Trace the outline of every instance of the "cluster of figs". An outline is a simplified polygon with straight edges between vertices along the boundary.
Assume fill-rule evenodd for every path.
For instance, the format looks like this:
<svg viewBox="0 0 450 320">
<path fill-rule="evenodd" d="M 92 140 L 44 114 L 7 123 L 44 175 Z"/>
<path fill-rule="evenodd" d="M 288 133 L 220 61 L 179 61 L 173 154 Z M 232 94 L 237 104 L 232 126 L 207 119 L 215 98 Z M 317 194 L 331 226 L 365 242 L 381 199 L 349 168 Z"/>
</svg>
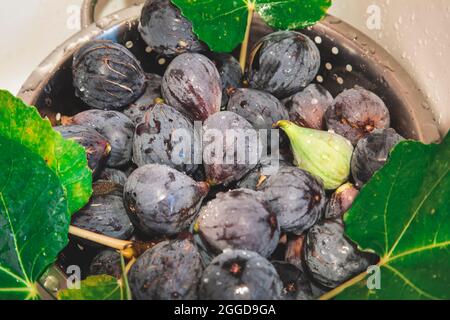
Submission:
<svg viewBox="0 0 450 320">
<path fill-rule="evenodd" d="M 343 214 L 348 210 L 360 189 L 386 161 L 390 151 L 402 138 L 391 128 L 388 108 L 376 94 L 360 87 L 345 90 L 335 98 L 321 85 L 314 82 L 321 64 L 320 50 L 310 38 L 297 31 L 278 31 L 264 37 L 255 45 L 245 75 L 233 55 L 213 52 L 192 33 L 192 25 L 169 0 L 152 0 L 144 5 L 139 27 L 140 34 L 151 50 L 170 62 L 162 75 L 145 72 L 139 60 L 124 45 L 105 40 L 89 41 L 76 52 L 73 59 L 73 84 L 76 95 L 87 110 L 72 116 L 62 117 L 60 126 L 55 128 L 66 138 L 84 145 L 94 180 L 94 194 L 87 206 L 73 216 L 72 225 L 118 239 L 160 242 L 138 258 L 128 274 L 134 299 L 313 299 L 334 288 L 377 261 L 377 257 L 357 250 L 356 246 L 344 236 Z M 235 130 L 264 132 L 264 141 L 276 141 L 276 146 L 266 147 L 267 154 L 258 153 L 257 161 L 240 161 L 235 139 L 225 139 Z M 121 275 L 119 253 L 90 244 L 96 255 L 87 273 Z M 221 153 L 206 151 L 206 145 L 215 142 L 210 131 L 220 132 L 226 138 L 219 143 Z M 245 139 L 243 149 L 247 156 L 254 146 Z M 273 128 L 281 128 L 283 133 L 275 136 Z M 258 138 L 257 150 L 262 150 L 263 145 Z"/>
</svg>

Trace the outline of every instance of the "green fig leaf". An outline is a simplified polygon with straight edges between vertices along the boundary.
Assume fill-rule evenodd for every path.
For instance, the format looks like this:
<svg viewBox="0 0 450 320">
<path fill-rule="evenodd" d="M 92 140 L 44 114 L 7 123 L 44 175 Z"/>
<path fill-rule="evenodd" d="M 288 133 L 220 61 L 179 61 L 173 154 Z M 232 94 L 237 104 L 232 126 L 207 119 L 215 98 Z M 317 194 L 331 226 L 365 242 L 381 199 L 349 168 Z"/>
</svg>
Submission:
<svg viewBox="0 0 450 320">
<path fill-rule="evenodd" d="M 304 28 L 312 25 L 323 18 L 331 4 L 331 0 L 224 0 L 216 1 L 194 0 L 171 0 L 175 5 L 180 8 L 183 15 L 192 22 L 194 32 L 203 41 L 207 43 L 211 50 L 218 52 L 230 52 L 236 48 L 244 39 L 248 18 L 249 12 L 256 11 L 269 26 L 278 29 L 295 29 Z"/>
<path fill-rule="evenodd" d="M 126 291 L 122 285 L 120 280 L 108 275 L 101 275 L 97 276 L 92 276 L 80 282 L 80 289 L 71 289 L 61 290 L 58 294 L 58 299 L 62 300 L 126 300 Z"/>
<path fill-rule="evenodd" d="M 450 274 L 450 207 L 450 135 L 448 135 L 440 145 L 425 145 L 419 142 L 411 141 L 402 142 L 394 148 L 387 163 L 362 189 L 359 196 L 345 217 L 346 234 L 363 249 L 373 251 L 381 257 L 378 267 L 379 289 L 366 284 L 373 284 L 374 274 L 362 274 L 344 284 L 321 298 L 357 299 L 450 299 Z"/>
<path fill-rule="evenodd" d="M 76 212 L 82 208 L 90 198 L 92 191 L 92 172 L 88 167 L 84 148 L 74 142 L 63 139 L 61 135 L 53 129 L 49 120 L 42 119 L 36 108 L 28 106 L 22 101 L 6 91 L 0 89 L 0 135 L 5 137 L 10 140 L 17 141 L 32 152 L 37 154 L 46 162 L 48 166 L 59 178 L 63 187 L 67 194 L 68 208 L 71 213 Z"/>
<path fill-rule="evenodd" d="M 36 109 L 28 106 L 5 91 L 0 91 L 0 173 L 0 235 L 0 299 L 39 299 L 36 283 L 47 267 L 55 261 L 59 253 L 68 244 L 68 230 L 72 211 L 81 207 L 88 201 L 92 187 L 92 180 L 84 149 L 76 143 L 63 140 L 61 136 L 53 130 L 48 120 L 42 119 Z"/>
</svg>

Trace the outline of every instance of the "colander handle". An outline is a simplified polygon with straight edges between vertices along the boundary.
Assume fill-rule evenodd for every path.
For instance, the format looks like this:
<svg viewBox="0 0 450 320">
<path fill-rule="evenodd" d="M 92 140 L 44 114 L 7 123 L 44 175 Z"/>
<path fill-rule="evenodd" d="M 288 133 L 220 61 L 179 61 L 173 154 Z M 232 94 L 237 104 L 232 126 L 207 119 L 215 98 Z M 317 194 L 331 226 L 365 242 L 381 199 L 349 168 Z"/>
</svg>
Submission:
<svg viewBox="0 0 450 320">
<path fill-rule="evenodd" d="M 91 24 L 95 22 L 95 8 L 97 4 L 98 0 L 84 0 L 81 7 L 81 26 L 82 28 L 86 28 L 90 26 Z"/>
<path fill-rule="evenodd" d="M 95 9 L 98 2 L 98 0 L 83 0 L 80 13 L 81 17 L 80 22 L 81 22 L 81 26 L 82 28 L 86 28 L 88 27 L 95 22 Z M 137 0 L 133 2 L 135 4 L 139 4 L 143 2 L 143 0 Z"/>
</svg>

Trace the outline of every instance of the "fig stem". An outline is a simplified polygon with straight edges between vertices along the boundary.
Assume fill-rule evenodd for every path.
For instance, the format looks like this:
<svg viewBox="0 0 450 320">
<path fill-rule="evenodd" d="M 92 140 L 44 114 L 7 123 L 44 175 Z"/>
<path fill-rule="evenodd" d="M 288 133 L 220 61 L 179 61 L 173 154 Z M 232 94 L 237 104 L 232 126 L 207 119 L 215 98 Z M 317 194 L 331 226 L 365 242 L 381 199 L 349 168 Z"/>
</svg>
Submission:
<svg viewBox="0 0 450 320">
<path fill-rule="evenodd" d="M 121 240 L 109 237 L 79 228 L 74 226 L 69 226 L 69 234 L 77 237 L 109 247 L 120 251 L 125 258 L 130 259 L 135 256 L 134 251 L 132 246 L 133 242 L 129 241 Z"/>
<path fill-rule="evenodd" d="M 242 72 L 245 73 L 246 64 L 248 47 L 249 40 L 254 11 L 255 11 L 255 4 L 253 0 L 248 0 L 247 5 L 248 10 L 248 14 L 246 30 L 244 39 L 241 47 L 240 56 L 240 64 Z"/>
</svg>

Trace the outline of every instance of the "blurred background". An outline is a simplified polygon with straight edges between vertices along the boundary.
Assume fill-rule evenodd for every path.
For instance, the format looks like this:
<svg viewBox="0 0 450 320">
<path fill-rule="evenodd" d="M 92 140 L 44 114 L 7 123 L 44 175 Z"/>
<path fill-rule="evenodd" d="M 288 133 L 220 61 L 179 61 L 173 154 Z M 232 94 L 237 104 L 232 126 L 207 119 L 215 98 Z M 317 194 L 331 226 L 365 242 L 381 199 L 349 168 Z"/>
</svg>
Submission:
<svg viewBox="0 0 450 320">
<path fill-rule="evenodd" d="M 429 106 L 433 109 L 442 134 L 446 133 L 450 127 L 450 0 L 334 0 L 330 13 L 349 23 L 368 35 L 379 43 L 400 62 L 403 67 L 408 71 L 429 100 Z M 3 1 L 0 16 L 2 31 L 0 35 L 0 87 L 17 94 L 21 85 L 40 62 L 57 46 L 80 29 L 79 17 L 82 0 L 17 0 L 15 1 Z M 100 17 L 113 12 L 138 1 L 134 0 L 100 0 L 96 14 Z"/>
</svg>

